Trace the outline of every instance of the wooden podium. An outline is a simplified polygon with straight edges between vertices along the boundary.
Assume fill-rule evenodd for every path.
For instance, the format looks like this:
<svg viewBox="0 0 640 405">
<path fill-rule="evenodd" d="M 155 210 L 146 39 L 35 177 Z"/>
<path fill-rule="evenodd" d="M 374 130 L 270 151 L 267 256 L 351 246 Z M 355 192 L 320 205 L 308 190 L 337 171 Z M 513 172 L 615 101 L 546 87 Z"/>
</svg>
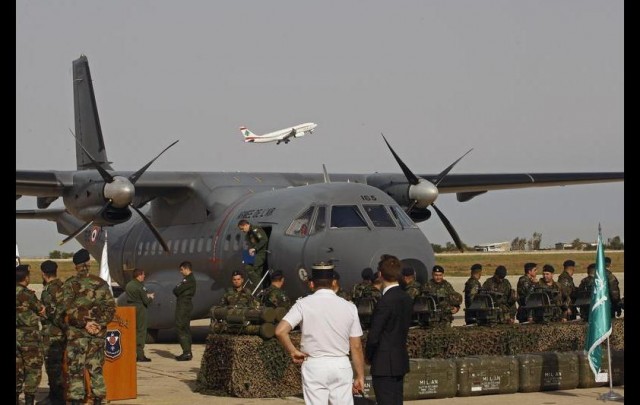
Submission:
<svg viewBox="0 0 640 405">
<path fill-rule="evenodd" d="M 103 368 L 103 374 L 107 391 L 106 400 L 136 399 L 137 394 L 136 349 L 136 326 L 135 307 L 131 306 L 118 306 L 113 319 L 107 326 L 107 334 L 105 338 L 105 360 Z"/>
</svg>

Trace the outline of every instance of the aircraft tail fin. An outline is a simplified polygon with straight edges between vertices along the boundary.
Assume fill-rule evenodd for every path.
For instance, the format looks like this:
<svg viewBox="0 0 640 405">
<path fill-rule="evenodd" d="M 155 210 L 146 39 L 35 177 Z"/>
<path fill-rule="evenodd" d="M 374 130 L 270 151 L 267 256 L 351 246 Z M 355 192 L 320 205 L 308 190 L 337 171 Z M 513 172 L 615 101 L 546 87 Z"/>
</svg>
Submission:
<svg viewBox="0 0 640 405">
<path fill-rule="evenodd" d="M 240 130 L 244 138 L 244 141 L 247 142 L 252 142 L 253 140 L 252 138 L 256 137 L 256 135 L 246 127 L 241 125 Z"/>
<path fill-rule="evenodd" d="M 79 142 L 104 169 L 109 170 L 113 170 L 109 163 L 107 156 L 100 124 L 93 86 L 87 57 L 82 54 L 79 58 L 73 61 L 73 84 L 74 104 L 75 126 L 75 135 Z M 77 170 L 95 169 L 89 158 L 83 151 L 81 146 L 76 141 L 76 154 Z"/>
</svg>

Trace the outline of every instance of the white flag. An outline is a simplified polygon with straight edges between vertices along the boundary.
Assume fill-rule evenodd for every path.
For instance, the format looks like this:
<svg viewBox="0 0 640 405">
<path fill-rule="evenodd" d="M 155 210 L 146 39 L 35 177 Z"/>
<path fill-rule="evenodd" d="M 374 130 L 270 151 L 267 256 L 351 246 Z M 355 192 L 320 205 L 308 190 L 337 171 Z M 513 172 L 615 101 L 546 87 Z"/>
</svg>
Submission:
<svg viewBox="0 0 640 405">
<path fill-rule="evenodd" d="M 113 297 L 113 291 L 111 285 L 111 280 L 108 263 L 108 255 L 106 229 L 105 231 L 105 242 L 103 248 L 100 264 L 100 272 L 99 277 L 106 281 L 108 285 Z"/>
</svg>

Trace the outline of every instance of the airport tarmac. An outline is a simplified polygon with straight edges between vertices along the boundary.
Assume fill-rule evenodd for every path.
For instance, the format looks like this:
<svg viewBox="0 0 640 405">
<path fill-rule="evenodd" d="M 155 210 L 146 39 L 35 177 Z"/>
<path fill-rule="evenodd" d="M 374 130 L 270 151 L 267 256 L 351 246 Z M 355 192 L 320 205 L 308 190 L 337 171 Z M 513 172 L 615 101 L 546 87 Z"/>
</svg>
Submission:
<svg viewBox="0 0 640 405">
<path fill-rule="evenodd" d="M 115 405 L 146 405 L 181 404 L 190 403 L 218 405 L 242 405 L 265 404 L 269 405 L 292 404 L 304 404 L 302 397 L 272 398 L 242 398 L 204 395 L 194 391 L 209 327 L 209 320 L 199 320 L 191 322 L 194 342 L 192 348 L 194 360 L 185 362 L 178 362 L 173 357 L 181 352 L 174 330 L 164 330 L 160 332 L 158 343 L 147 344 L 145 348 L 146 355 L 153 360 L 148 363 L 137 363 L 137 398 L 109 402 Z M 413 405 L 460 405 L 464 404 L 485 405 L 508 405 L 512 404 L 525 405 L 580 405 L 602 403 L 599 396 L 610 391 L 609 387 L 598 387 L 573 390 L 507 394 L 405 401 Z M 48 389 L 46 374 L 43 370 L 43 378 L 35 400 L 43 399 L 47 395 Z M 447 277 L 457 291 L 462 291 L 466 277 Z M 454 317 L 454 325 L 464 325 L 463 309 Z M 620 283 L 621 295 L 624 296 L 624 273 L 615 273 Z M 624 396 L 624 386 L 613 388 L 613 392 Z M 39 293 L 42 286 L 34 283 L 31 287 Z M 519 276 L 508 276 L 513 286 Z M 609 402 L 623 403 L 623 400 Z"/>
</svg>

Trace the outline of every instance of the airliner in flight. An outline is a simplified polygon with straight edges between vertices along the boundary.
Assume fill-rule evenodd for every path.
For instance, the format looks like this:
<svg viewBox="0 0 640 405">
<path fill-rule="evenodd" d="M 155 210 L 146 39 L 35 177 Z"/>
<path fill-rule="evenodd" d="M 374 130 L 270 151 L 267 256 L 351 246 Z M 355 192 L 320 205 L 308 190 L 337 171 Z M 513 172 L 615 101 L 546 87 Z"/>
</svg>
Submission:
<svg viewBox="0 0 640 405">
<path fill-rule="evenodd" d="M 251 143 L 263 143 L 275 141 L 277 145 L 282 142 L 287 143 L 293 138 L 298 138 L 303 136 L 307 133 L 311 134 L 318 125 L 314 123 L 310 122 L 297 125 L 265 134 L 261 135 L 256 135 L 244 126 L 240 127 L 240 130 L 244 138 L 244 142 Z"/>
</svg>

